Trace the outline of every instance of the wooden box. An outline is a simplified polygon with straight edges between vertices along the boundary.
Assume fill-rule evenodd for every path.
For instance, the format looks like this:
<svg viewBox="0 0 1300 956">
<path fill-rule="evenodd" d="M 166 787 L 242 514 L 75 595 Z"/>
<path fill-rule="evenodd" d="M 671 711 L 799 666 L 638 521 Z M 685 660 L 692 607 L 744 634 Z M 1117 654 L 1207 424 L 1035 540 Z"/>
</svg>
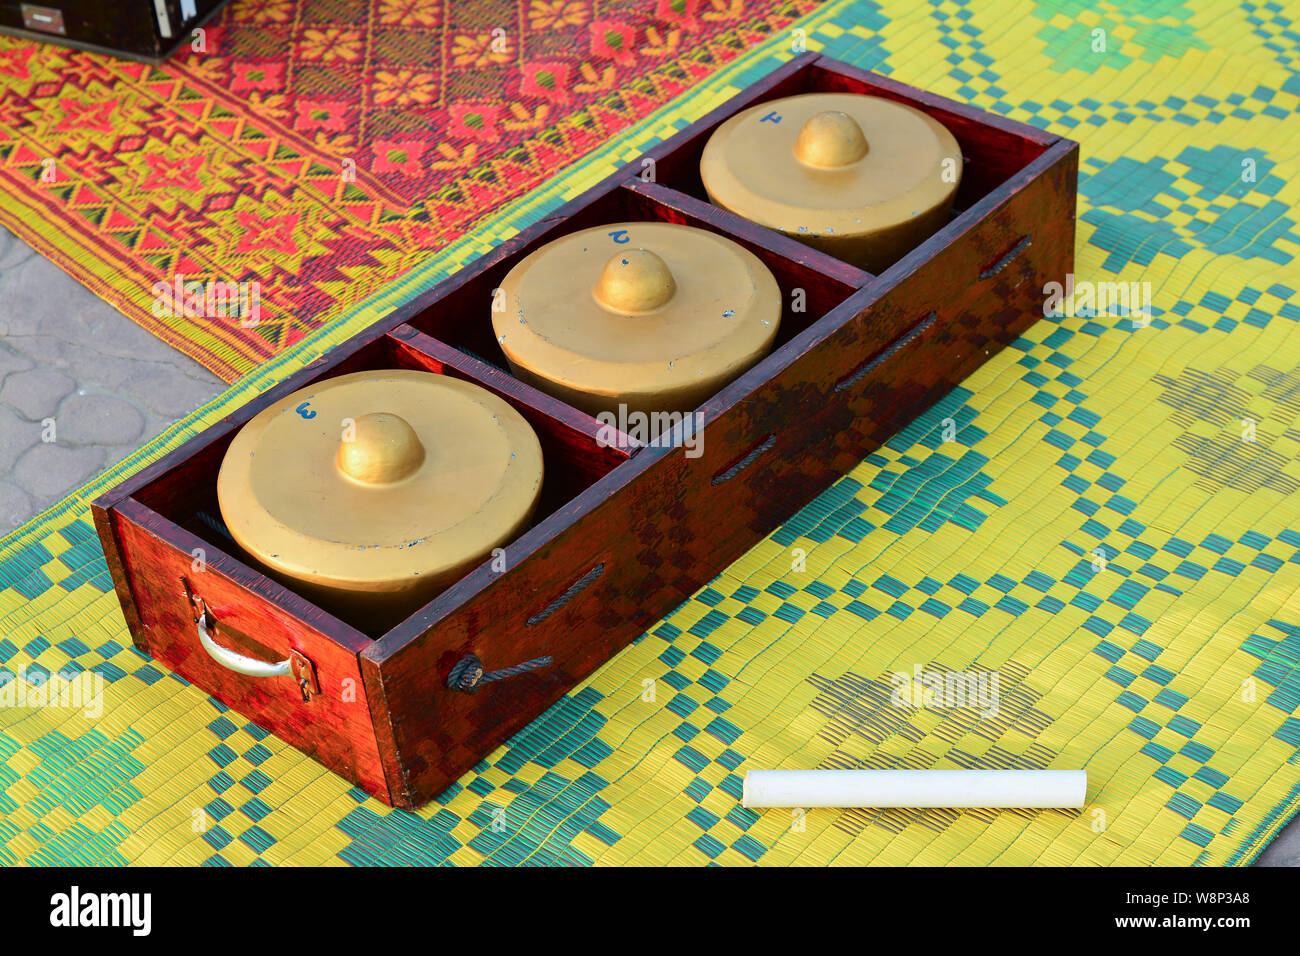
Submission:
<svg viewBox="0 0 1300 956">
<path fill-rule="evenodd" d="M 1078 146 L 1070 141 L 809 53 L 789 62 L 666 142 L 558 210 L 265 393 L 95 502 L 93 513 L 130 629 L 141 650 L 392 806 L 417 807 L 437 794 L 919 414 L 1042 315 L 1045 285 L 1072 270 Z M 222 532 L 214 487 L 220 459 L 236 431 L 267 404 L 316 380 L 364 368 L 418 368 L 477 381 L 516 405 L 541 436 L 547 478 L 534 523 L 495 560 L 486 562 L 387 633 L 366 634 L 262 574 Z M 702 448 L 637 443 L 511 377 L 490 330 L 491 295 L 511 266 L 543 243 L 579 228 L 628 220 L 663 220 L 700 226 L 735 238 L 773 269 L 786 307 L 775 351 L 700 406 Z M 943 121 L 962 147 L 966 169 L 948 226 L 880 275 L 871 275 L 706 203 L 697 164 L 708 134 L 728 116 L 757 102 L 817 89 L 869 93 L 910 103 Z M 291 662 L 286 676 L 248 677 L 219 665 L 197 641 L 201 597 L 215 642 L 249 658 Z M 477 658 L 489 678 L 462 690 Z M 532 668 L 503 677 L 495 672 L 527 663 Z"/>
</svg>

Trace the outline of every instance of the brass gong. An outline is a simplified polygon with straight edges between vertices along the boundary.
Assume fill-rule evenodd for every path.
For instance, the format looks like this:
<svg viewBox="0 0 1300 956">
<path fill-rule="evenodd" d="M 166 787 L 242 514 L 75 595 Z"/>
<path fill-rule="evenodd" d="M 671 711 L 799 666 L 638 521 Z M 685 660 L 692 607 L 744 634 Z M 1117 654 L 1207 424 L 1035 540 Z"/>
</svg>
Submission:
<svg viewBox="0 0 1300 956">
<path fill-rule="evenodd" d="M 226 453 L 216 482 L 220 509 L 232 538 L 271 573 L 364 631 L 381 631 L 401 620 L 525 528 L 539 498 L 543 471 L 542 449 L 532 428 L 511 405 L 477 385 L 447 376 L 408 369 L 357 372 L 319 382 L 271 404 L 240 429 Z"/>
<path fill-rule="evenodd" d="M 962 173 L 962 156 L 957 141 L 943 124 L 915 108 L 885 98 L 845 93 L 812 93 L 774 100 L 754 106 L 726 121 L 712 134 L 702 154 L 699 172 L 712 203 L 877 274 L 946 224 Z"/>
<path fill-rule="evenodd" d="M 552 241 L 518 262 L 501 283 L 503 309 L 492 313 L 494 333 L 516 376 L 590 414 L 618 415 L 621 404 L 630 412 L 689 412 L 768 352 L 777 334 L 782 311 L 781 291 L 772 273 L 756 255 L 721 235 L 688 226 L 661 222 L 622 222 L 586 229 Z"/>
</svg>

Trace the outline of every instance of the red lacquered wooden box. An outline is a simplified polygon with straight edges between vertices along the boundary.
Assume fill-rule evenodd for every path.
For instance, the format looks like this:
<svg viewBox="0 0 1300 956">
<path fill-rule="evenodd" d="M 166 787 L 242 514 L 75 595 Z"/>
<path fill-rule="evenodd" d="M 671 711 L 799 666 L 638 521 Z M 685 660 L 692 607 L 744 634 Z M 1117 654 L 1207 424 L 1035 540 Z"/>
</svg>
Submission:
<svg viewBox="0 0 1300 956">
<path fill-rule="evenodd" d="M 95 502 L 93 513 L 135 644 L 186 678 L 390 805 L 416 807 L 433 797 L 948 391 L 1041 315 L 1045 285 L 1072 271 L 1078 144 L 810 53 L 791 61 L 658 147 L 555 212 L 270 390 Z M 365 633 L 262 574 L 222 531 L 214 484 L 221 457 L 238 429 L 266 405 L 317 380 L 360 369 L 418 368 L 476 381 L 510 401 L 532 423 L 542 442 L 547 478 L 532 527 L 488 561 L 387 633 Z M 702 448 L 641 445 L 511 377 L 490 328 L 491 295 L 511 266 L 540 245 L 579 228 L 631 219 L 691 224 L 732 237 L 762 258 L 778 279 L 786 306 L 775 351 L 702 405 Z M 860 92 L 907 102 L 943 121 L 959 141 L 966 165 L 948 226 L 879 275 L 874 276 L 706 203 L 697 164 L 708 135 L 726 118 L 757 102 L 814 90 Z M 219 663 L 199 642 L 198 617 L 219 646 L 248 659 L 283 664 L 283 675 L 251 677 Z"/>
</svg>

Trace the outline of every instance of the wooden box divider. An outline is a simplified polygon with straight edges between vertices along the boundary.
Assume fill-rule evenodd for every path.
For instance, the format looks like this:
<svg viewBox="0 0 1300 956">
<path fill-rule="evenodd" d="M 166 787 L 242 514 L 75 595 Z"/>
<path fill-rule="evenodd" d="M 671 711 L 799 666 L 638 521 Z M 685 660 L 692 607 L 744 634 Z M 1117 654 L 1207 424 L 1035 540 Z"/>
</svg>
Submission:
<svg viewBox="0 0 1300 956">
<path fill-rule="evenodd" d="M 630 181 L 608 180 L 604 189 L 563 219 L 546 219 L 513 239 L 471 276 L 449 288 L 436 287 L 418 310 L 402 310 L 403 323 L 499 369 L 507 369 L 507 362 L 496 341 L 488 318 L 495 292 L 509 270 L 531 252 L 564 235 L 594 225 L 633 221 L 658 221 L 689 225 L 730 237 L 759 257 L 774 275 L 782 292 L 783 316 L 774 348 L 780 347 L 871 279 L 869 274 L 770 230 L 759 230 L 733 214 L 673 190 L 634 179 Z"/>
</svg>

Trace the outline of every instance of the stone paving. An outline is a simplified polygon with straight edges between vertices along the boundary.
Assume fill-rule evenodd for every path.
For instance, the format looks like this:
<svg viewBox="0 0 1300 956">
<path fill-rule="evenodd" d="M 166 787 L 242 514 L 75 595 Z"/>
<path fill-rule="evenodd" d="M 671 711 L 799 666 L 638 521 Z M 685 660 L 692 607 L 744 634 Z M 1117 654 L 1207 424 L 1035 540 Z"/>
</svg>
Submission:
<svg viewBox="0 0 1300 956">
<path fill-rule="evenodd" d="M 40 512 L 222 391 L 224 382 L 129 320 L 0 226 L 0 536 Z M 1300 823 L 1292 822 L 1256 861 L 1261 866 L 1300 866 Z M 41 440 L 53 419 L 54 442 Z"/>
<path fill-rule="evenodd" d="M 0 536 L 22 524 L 222 391 L 225 384 L 210 372 L 135 324 L 0 226 Z"/>
</svg>

